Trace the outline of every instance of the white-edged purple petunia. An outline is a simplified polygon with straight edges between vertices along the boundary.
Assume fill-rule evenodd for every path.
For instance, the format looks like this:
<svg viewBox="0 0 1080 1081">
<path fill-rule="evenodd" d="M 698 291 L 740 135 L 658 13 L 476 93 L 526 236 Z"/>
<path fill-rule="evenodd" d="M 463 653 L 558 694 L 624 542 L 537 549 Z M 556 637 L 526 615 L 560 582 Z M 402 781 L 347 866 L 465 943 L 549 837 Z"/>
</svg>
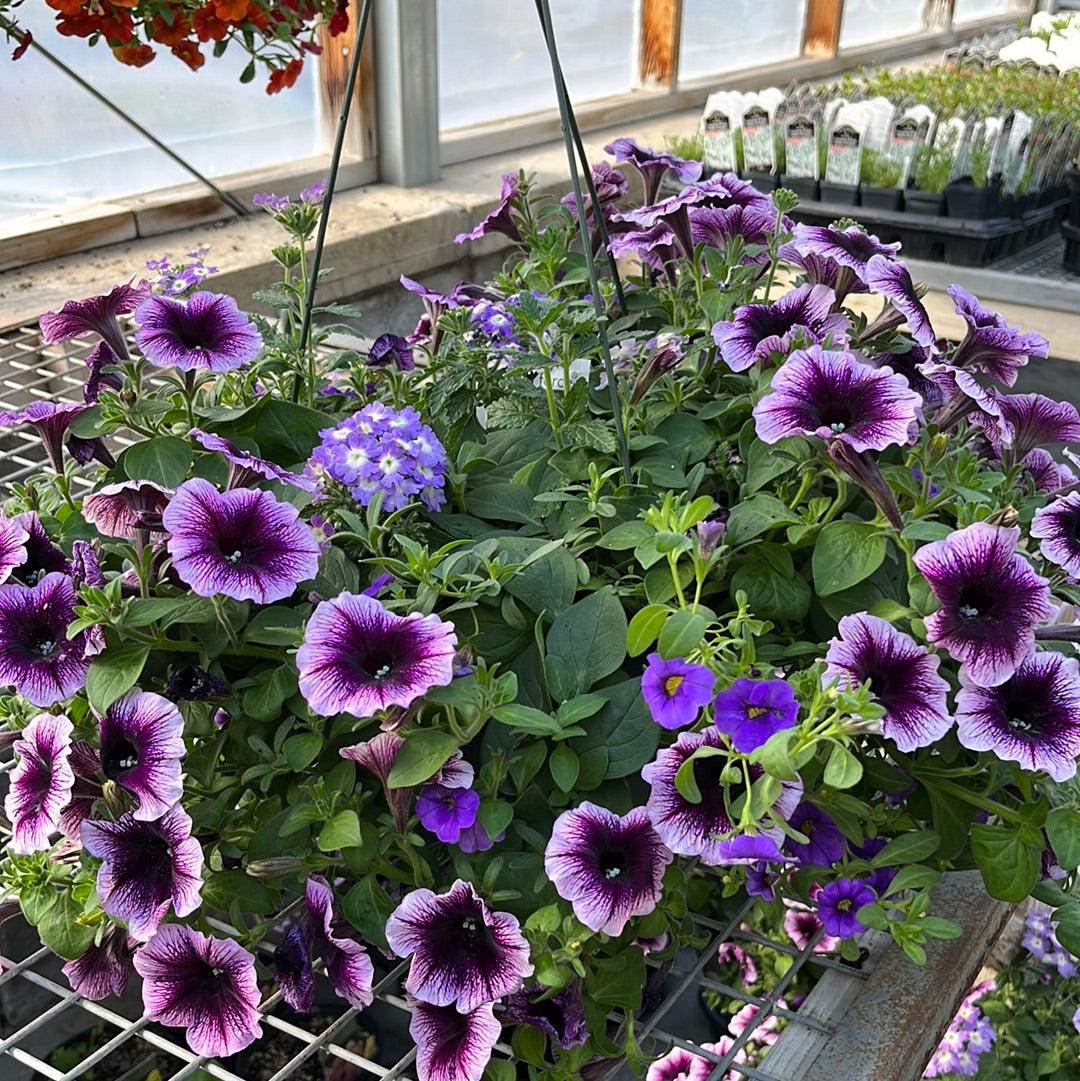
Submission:
<svg viewBox="0 0 1080 1081">
<path fill-rule="evenodd" d="M 171 489 L 164 488 L 151 481 L 143 479 L 131 479 L 109 484 L 85 497 L 82 508 L 83 518 L 101 533 L 111 537 L 133 541 L 137 539 L 138 531 L 162 532 L 161 516 L 173 493 Z"/>
<path fill-rule="evenodd" d="M 255 359 L 262 347 L 262 338 L 255 326 L 239 308 L 232 296 L 196 291 L 187 301 L 181 301 L 153 294 L 139 305 L 134 316 L 138 326 L 135 341 L 145 358 L 152 364 L 163 367 L 175 367 L 185 371 L 204 370 L 220 373 L 238 368 Z"/>
<path fill-rule="evenodd" d="M 180 801 L 183 791 L 181 763 L 185 753 L 183 717 L 173 702 L 153 692 L 145 692 L 135 688 L 112 704 L 100 720 L 100 761 L 104 776 L 139 799 L 133 814 L 138 821 L 151 821 L 159 818 Z"/>
<path fill-rule="evenodd" d="M 333 891 L 324 877 L 309 874 L 306 885 L 305 898 L 311 924 L 313 949 L 322 959 L 328 978 L 336 993 L 356 1009 L 370 1005 L 373 999 L 373 964 L 364 946 L 352 936 L 347 925 L 338 916 L 333 903 Z"/>
<path fill-rule="evenodd" d="M 95 333 L 104 340 L 118 357 L 127 358 L 128 350 L 117 316 L 134 311 L 150 294 L 150 286 L 145 280 L 137 284 L 127 283 L 115 286 L 109 293 L 80 300 L 67 301 L 59 311 L 44 313 L 39 320 L 43 342 L 50 344 Z"/>
<path fill-rule="evenodd" d="M 458 879 L 444 895 L 424 888 L 409 892 L 387 920 L 385 932 L 391 950 L 399 957 L 413 956 L 405 989 L 419 1000 L 434 1006 L 455 1006 L 458 1012 L 466 1015 L 485 1003 L 490 1003 L 520 989 L 534 968 L 529 960 L 529 946 L 521 932 L 518 920 L 511 914 L 491 910 L 470 883 Z"/>
<path fill-rule="evenodd" d="M 231 1055 L 248 1046 L 261 1035 L 259 1010 L 260 996 L 253 957 L 236 941 L 211 937 L 183 925 L 164 924 L 147 944 L 137 951 L 134 960 L 135 969 L 143 978 L 142 996 L 146 1018 L 166 1025 L 186 1028 L 187 1044 L 197 1055 L 216 1056 Z"/>
<path fill-rule="evenodd" d="M 952 725 L 947 699 L 949 685 L 938 673 L 940 660 L 910 637 L 879 617 L 863 612 L 841 617 L 837 637 L 830 640 L 823 677 L 826 683 L 837 680 L 846 688 L 869 682 L 872 696 L 886 710 L 882 721 L 882 734 L 893 741 L 901 751 L 910 752 L 936 742 Z"/>
<path fill-rule="evenodd" d="M 959 285 L 953 283 L 946 291 L 955 304 L 956 311 L 968 325 L 965 336 L 951 357 L 953 365 L 984 372 L 1007 387 L 1015 384 L 1019 368 L 1027 364 L 1029 357 L 1048 357 L 1050 343 L 1038 333 L 1023 333 L 1019 327 L 1010 327 L 1002 315 L 982 307 L 976 297 Z"/>
<path fill-rule="evenodd" d="M 314 481 L 304 476 L 286 470 L 274 463 L 261 458 L 239 447 L 221 436 L 192 427 L 187 434 L 206 450 L 219 453 L 230 465 L 226 489 L 245 488 L 265 480 L 275 480 L 311 493 L 318 489 Z"/>
<path fill-rule="evenodd" d="M 1033 450 L 1047 444 L 1080 442 L 1080 412 L 1071 402 L 1059 401 L 1037 393 L 999 395 L 997 400 L 1000 410 L 1002 427 L 1006 429 L 1006 435 L 1001 441 L 1001 457 L 1009 463 L 1021 461 Z"/>
<path fill-rule="evenodd" d="M 794 352 L 775 374 L 769 391 L 753 409 L 757 435 L 769 445 L 792 435 L 815 435 L 827 441 L 842 441 L 856 451 L 881 450 L 891 445 L 911 444 L 918 431 L 917 415 L 923 399 L 909 388 L 907 381 L 887 367 L 875 369 L 846 352 L 827 351 L 816 345 Z"/>
<path fill-rule="evenodd" d="M 23 565 L 27 558 L 27 542 L 30 534 L 17 519 L 0 515 L 0 584 L 7 581 L 14 569 Z"/>
<path fill-rule="evenodd" d="M 116 822 L 88 819 L 81 826 L 81 840 L 86 851 L 104 860 L 98 871 L 96 886 L 104 911 L 113 918 L 126 921 L 131 937 L 144 942 L 153 936 L 170 910 L 182 917 L 194 912 L 201 903 L 203 854 L 200 844 L 191 834 L 192 820 L 180 805 L 175 805 L 158 821 L 142 822 L 125 812 Z"/>
<path fill-rule="evenodd" d="M 50 835 L 60 828 L 61 813 L 70 800 L 75 778 L 70 760 L 73 725 L 67 717 L 45 713 L 34 718 L 22 731 L 14 746 L 18 760 L 10 776 L 10 786 L 4 802 L 4 811 L 11 824 L 12 834 L 11 847 L 16 854 L 26 854 L 50 848 Z"/>
<path fill-rule="evenodd" d="M 48 573 L 32 587 L 10 584 L 0 586 L 0 685 L 10 685 L 33 705 L 43 707 L 65 700 L 84 686 L 91 662 L 85 655 L 86 634 L 80 631 L 69 638 L 67 629 L 74 618 L 76 596 L 72 579 L 62 573 Z"/>
<path fill-rule="evenodd" d="M 337 598 L 319 603 L 309 619 L 304 642 L 297 652 L 300 691 L 313 711 L 326 716 L 346 712 L 363 719 L 394 705 L 406 707 L 432 687 L 449 685 L 453 677 L 453 662 L 457 639 L 454 627 L 434 614 L 426 616 L 415 613 L 403 617 L 391 613 L 375 598 L 361 594 L 341 593 Z"/>
<path fill-rule="evenodd" d="M 1031 536 L 1040 540 L 1040 551 L 1048 561 L 1063 568 L 1073 579 L 1080 578 L 1080 492 L 1071 492 L 1036 511 L 1030 530 Z"/>
<path fill-rule="evenodd" d="M 578 919 L 592 930 L 615 936 L 620 935 L 631 918 L 652 912 L 661 899 L 664 870 L 674 857 L 655 830 L 645 809 L 637 806 L 622 817 L 588 801 L 564 812 L 556 819 L 544 856 L 545 871 L 559 895 L 570 903 Z"/>
<path fill-rule="evenodd" d="M 930 351 L 934 348 L 937 337 L 916 287 L 905 264 L 886 255 L 876 254 L 867 261 L 863 279 L 871 288 L 887 298 L 896 310 L 905 317 L 910 335 L 920 345 Z"/>
<path fill-rule="evenodd" d="M 977 522 L 941 540 L 924 545 L 912 557 L 940 603 L 939 610 L 925 617 L 928 639 L 966 666 L 969 678 L 980 686 L 996 686 L 1010 677 L 1022 660 L 1034 651 L 1035 625 L 1052 614 L 1048 584 L 1015 549 L 1021 530 Z"/>
<path fill-rule="evenodd" d="M 120 995 L 134 971 L 133 959 L 138 942 L 131 937 L 126 929 L 110 923 L 103 930 L 100 942 L 92 942 L 80 957 L 63 965 L 62 969 L 72 988 L 85 999 L 99 1001 L 113 995 Z"/>
<path fill-rule="evenodd" d="M 418 1081 L 480 1081 L 501 1032 L 501 1022 L 495 1017 L 491 1003 L 482 1004 L 464 1014 L 450 1006 L 440 1006 L 417 1000 L 410 1003 L 411 1017 L 409 1031 L 417 1047 L 416 1066 Z"/>
<path fill-rule="evenodd" d="M 575 981 L 553 995 L 547 994 L 548 989 L 539 984 L 529 984 L 507 998 L 503 1017 L 505 1022 L 530 1025 L 551 1036 L 554 1042 L 565 1050 L 584 1045 L 588 1040 L 585 1005 L 582 995 L 581 984 Z"/>
<path fill-rule="evenodd" d="M 339 749 L 340 756 L 359 763 L 379 778 L 398 833 L 404 833 L 408 822 L 412 787 L 391 787 L 387 782 L 397 756 L 405 740 L 394 732 L 381 731 L 370 740 Z"/>
<path fill-rule="evenodd" d="M 972 750 L 989 751 L 1002 760 L 1015 762 L 1028 771 L 1044 770 L 1056 781 L 1065 781 L 1075 775 L 1080 754 L 1080 677 L 1077 659 L 1051 651 L 1036 651 L 1024 659 L 1008 679 L 994 687 L 977 686 L 962 669 L 956 709 L 957 736 L 961 744 Z"/>
<path fill-rule="evenodd" d="M 699 180 L 703 167 L 700 162 L 687 160 L 665 152 L 658 152 L 642 147 L 630 138 L 622 137 L 605 146 L 603 150 L 614 157 L 616 164 L 631 164 L 641 174 L 644 185 L 644 204 L 651 204 L 658 194 L 663 178 L 670 169 L 684 185 Z"/>
<path fill-rule="evenodd" d="M 641 684 L 642 694 L 653 720 L 662 727 L 669 730 L 687 726 L 695 721 L 701 708 L 711 700 L 716 676 L 707 666 L 687 662 L 680 657 L 665 661 L 657 652 L 647 656 L 648 666 L 642 675 Z"/>
<path fill-rule="evenodd" d="M 312 579 L 317 575 L 320 550 L 311 528 L 301 521 L 296 507 L 278 500 L 268 491 L 241 489 L 220 493 L 207 481 L 196 477 L 181 484 L 163 512 L 163 524 L 170 535 L 167 544 L 177 575 L 200 596 L 220 595 L 267 604 L 290 597 L 300 582 Z"/>
</svg>

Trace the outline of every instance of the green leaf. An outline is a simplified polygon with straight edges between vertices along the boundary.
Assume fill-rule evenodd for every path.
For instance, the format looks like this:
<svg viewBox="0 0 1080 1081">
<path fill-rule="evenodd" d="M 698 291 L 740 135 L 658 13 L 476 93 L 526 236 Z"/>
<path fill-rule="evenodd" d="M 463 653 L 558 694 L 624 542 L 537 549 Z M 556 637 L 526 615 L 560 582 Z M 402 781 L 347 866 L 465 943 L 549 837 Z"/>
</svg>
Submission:
<svg viewBox="0 0 1080 1081">
<path fill-rule="evenodd" d="M 1043 846 L 1041 831 L 1032 827 L 1014 828 L 976 823 L 971 830 L 972 852 L 989 894 L 996 899 L 1016 903 L 1026 898 L 1039 879 Z"/>
<path fill-rule="evenodd" d="M 765 619 L 800 620 L 808 613 L 812 599 L 812 592 L 807 582 L 799 575 L 780 571 L 764 561 L 755 561 L 744 564 L 736 569 L 731 578 L 730 589 L 732 596 L 740 590 L 746 593 L 748 606 L 755 616 Z"/>
<path fill-rule="evenodd" d="M 489 1061 L 484 1070 L 482 1081 L 515 1081 L 517 1074 L 516 1066 L 508 1060 L 494 1058 Z"/>
<path fill-rule="evenodd" d="M 793 524 L 800 519 L 783 503 L 773 496 L 760 493 L 736 504 L 731 510 L 724 539 L 730 547 L 735 547 L 755 538 L 775 526 L 783 524 Z"/>
<path fill-rule="evenodd" d="M 1080 957 L 1080 901 L 1070 900 L 1055 909 L 1051 917 L 1055 922 L 1055 936 L 1060 944 L 1075 957 Z"/>
<path fill-rule="evenodd" d="M 320 850 L 327 853 L 361 844 L 361 833 L 359 820 L 356 812 L 346 808 L 334 815 L 320 832 L 316 842 Z"/>
<path fill-rule="evenodd" d="M 821 529 L 815 544 L 812 559 L 812 572 L 818 594 L 823 596 L 837 592 L 867 579 L 884 561 L 887 546 L 886 535 L 875 526 L 861 522 L 833 521 Z"/>
<path fill-rule="evenodd" d="M 379 884 L 375 875 L 367 875 L 356 883 L 343 898 L 341 905 L 343 915 L 350 925 L 382 950 L 389 949 L 385 933 L 386 920 L 396 906 L 387 893 Z"/>
<path fill-rule="evenodd" d="M 533 492 L 525 486 L 506 483 L 498 483 L 466 490 L 465 500 L 467 512 L 475 517 L 490 521 L 510 522 L 518 524 L 535 525 L 535 519 Z"/>
<path fill-rule="evenodd" d="M 544 711 L 518 703 L 512 703 L 496 708 L 492 714 L 494 719 L 507 726 L 525 731 L 538 736 L 559 736 L 563 734 L 563 726 L 561 722 Z"/>
<path fill-rule="evenodd" d="M 59 900 L 45 911 L 36 926 L 42 942 L 59 956 L 68 960 L 75 960 L 83 954 L 96 935 L 96 928 L 79 922 L 83 908 L 67 893 L 57 894 Z"/>
<path fill-rule="evenodd" d="M 560 725 L 564 727 L 574 724 L 586 718 L 593 716 L 608 700 L 605 694 L 593 693 L 576 697 L 566 701 L 560 706 L 557 712 L 557 719 Z"/>
<path fill-rule="evenodd" d="M 851 787 L 859 781 L 862 775 L 863 767 L 859 759 L 841 744 L 836 744 L 831 752 L 826 764 L 823 775 L 824 784 L 837 789 L 843 789 Z"/>
<path fill-rule="evenodd" d="M 588 721 L 585 735 L 574 738 L 573 746 L 582 758 L 582 774 L 586 770 L 585 751 L 603 749 L 607 757 L 604 779 L 614 779 L 635 775 L 655 754 L 662 730 L 651 718 L 640 692 L 640 679 L 636 678 L 604 689 L 609 699 L 600 711 Z"/>
<path fill-rule="evenodd" d="M 193 457 L 191 446 L 186 440 L 173 436 L 159 436 L 138 442 L 123 452 L 119 463 L 127 476 L 133 479 L 145 479 L 164 487 L 174 488 L 184 481 L 191 466 Z"/>
<path fill-rule="evenodd" d="M 459 747 L 459 742 L 451 734 L 435 730 L 423 730 L 414 733 L 407 738 L 397 755 L 387 781 L 388 786 L 392 788 L 411 787 L 422 784 L 430 779 Z"/>
<path fill-rule="evenodd" d="M 663 659 L 682 658 L 699 646 L 707 627 L 707 622 L 704 616 L 684 610 L 670 612 L 659 634 L 658 650 Z"/>
<path fill-rule="evenodd" d="M 939 883 L 942 879 L 941 873 L 931 868 L 921 864 L 909 864 L 898 871 L 889 884 L 887 892 L 884 896 L 890 896 L 911 889 L 919 889 Z"/>
<path fill-rule="evenodd" d="M 477 819 L 491 838 L 495 838 L 506 830 L 513 818 L 513 806 L 505 801 L 487 799 L 481 801 L 478 811 Z"/>
<path fill-rule="evenodd" d="M 272 891 L 260 880 L 239 869 L 229 869 L 224 871 L 207 873 L 203 886 L 203 901 L 211 907 L 227 912 L 234 903 L 238 905 L 241 912 L 255 914 L 267 913 L 274 908 L 274 897 Z"/>
<path fill-rule="evenodd" d="M 557 615 L 572 605 L 578 586 L 577 561 L 564 547 L 558 547 L 518 571 L 503 588 L 535 613 L 546 611 Z M 513 562 L 522 563 L 533 553 L 550 543 L 542 539 L 513 537 L 499 539 L 499 549 Z"/>
<path fill-rule="evenodd" d="M 186 595 L 181 597 L 136 599 L 132 601 L 124 617 L 124 625 L 135 628 L 144 627 L 159 621 L 163 629 L 177 622 L 200 623 L 216 618 L 211 598 L 192 595 Z"/>
<path fill-rule="evenodd" d="M 273 720 L 279 716 L 285 701 L 297 691 L 297 674 L 291 665 L 283 664 L 276 668 L 264 670 L 257 675 L 258 682 L 244 691 L 241 701 L 244 712 L 256 720 L 265 721 Z"/>
<path fill-rule="evenodd" d="M 293 645 L 301 639 L 305 621 L 303 614 L 295 609 L 278 606 L 272 606 L 258 610 L 244 629 L 244 640 L 250 642 L 273 645 Z"/>
<path fill-rule="evenodd" d="M 937 833 L 931 830 L 920 830 L 899 835 L 891 841 L 873 857 L 872 864 L 875 868 L 892 867 L 921 862 L 936 852 L 940 846 L 940 839 Z"/>
<path fill-rule="evenodd" d="M 286 739 L 282 747 L 282 752 L 293 771 L 298 773 L 313 762 L 321 750 L 323 743 L 321 735 L 313 732 L 303 732 L 291 736 Z"/>
<path fill-rule="evenodd" d="M 560 743 L 551 753 L 548 764 L 553 779 L 557 787 L 563 792 L 569 792 L 573 790 L 580 770 L 580 762 L 576 753 L 565 743 Z"/>
<path fill-rule="evenodd" d="M 627 619 L 622 604 L 610 588 L 604 588 L 576 603 L 558 616 L 549 630 L 546 641 L 546 653 L 563 661 L 569 672 L 573 689 L 571 697 L 588 691 L 596 681 L 616 671 L 626 657 Z"/>
<path fill-rule="evenodd" d="M 629 521 L 620 523 L 595 541 L 595 547 L 607 550 L 628 550 L 636 547 L 643 542 L 650 539 L 654 536 L 654 530 L 643 521 Z"/>
<path fill-rule="evenodd" d="M 1046 831 L 1055 856 L 1061 867 L 1068 871 L 1080 867 L 1080 811 L 1072 807 L 1061 807 L 1049 812 L 1046 823 Z"/>
<path fill-rule="evenodd" d="M 107 648 L 105 652 L 95 657 L 87 674 L 86 691 L 91 706 L 100 714 L 104 714 L 110 705 L 121 697 L 137 683 L 149 653 L 149 646 L 133 641 L 116 646 Z"/>
<path fill-rule="evenodd" d="M 320 441 L 319 432 L 327 427 L 327 419 L 325 414 L 296 403 L 267 395 L 252 412 L 254 423 L 250 433 L 258 445 L 262 457 L 285 466 L 306 461 L 314 448 Z"/>
<path fill-rule="evenodd" d="M 671 610 L 667 605 L 648 605 L 637 612 L 630 621 L 627 636 L 627 648 L 630 656 L 637 656 L 646 651 L 656 640 L 668 614 Z"/>
<path fill-rule="evenodd" d="M 610 1007 L 621 1007 L 629 1012 L 638 1009 L 645 984 L 644 952 L 636 947 L 630 947 L 614 957 L 593 957 L 586 980 L 589 1000 Z"/>
</svg>

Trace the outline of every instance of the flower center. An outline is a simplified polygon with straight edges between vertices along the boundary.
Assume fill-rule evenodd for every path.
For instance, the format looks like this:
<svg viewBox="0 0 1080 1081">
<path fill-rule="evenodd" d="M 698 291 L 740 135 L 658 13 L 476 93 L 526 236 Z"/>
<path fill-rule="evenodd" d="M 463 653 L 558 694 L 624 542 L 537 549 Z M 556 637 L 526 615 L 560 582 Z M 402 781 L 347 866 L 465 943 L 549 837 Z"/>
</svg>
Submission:
<svg viewBox="0 0 1080 1081">
<path fill-rule="evenodd" d="M 849 912 L 852 907 L 852 902 L 850 898 L 841 898 L 836 904 L 837 911 L 842 912 Z"/>
<path fill-rule="evenodd" d="M 465 916 L 462 921 L 462 928 L 468 935 L 474 935 L 478 932 L 479 928 L 478 922 L 476 918 L 472 916 Z"/>
<path fill-rule="evenodd" d="M 769 714 L 770 711 L 768 707 L 764 707 L 748 705 L 745 711 L 748 719 L 754 719 Z"/>
<path fill-rule="evenodd" d="M 381 681 L 387 678 L 391 671 L 391 665 L 387 664 L 382 664 L 372 675 L 374 680 Z"/>
<path fill-rule="evenodd" d="M 604 879 L 610 881 L 612 881 L 620 877 L 625 868 L 625 863 L 621 854 L 612 852 L 603 854 L 599 860 L 599 868 Z"/>
<path fill-rule="evenodd" d="M 957 612 L 964 620 L 973 620 L 985 615 L 992 606 L 992 598 L 983 590 L 976 587 L 964 590 L 958 599 Z"/>
<path fill-rule="evenodd" d="M 102 765 L 105 775 L 114 781 L 136 767 L 139 763 L 139 756 L 137 748 L 128 739 L 119 739 L 103 756 Z"/>
<path fill-rule="evenodd" d="M 686 678 L 680 674 L 674 674 L 667 677 L 664 681 L 664 692 L 669 698 L 673 698 Z"/>
<path fill-rule="evenodd" d="M 234 566 L 238 564 L 242 557 L 242 552 L 239 549 L 235 550 L 229 555 L 224 557 L 229 564 Z"/>
<path fill-rule="evenodd" d="M 42 657 L 48 657 L 55 653 L 59 648 L 57 642 L 47 634 L 42 634 L 34 643 L 32 649 Z"/>
</svg>

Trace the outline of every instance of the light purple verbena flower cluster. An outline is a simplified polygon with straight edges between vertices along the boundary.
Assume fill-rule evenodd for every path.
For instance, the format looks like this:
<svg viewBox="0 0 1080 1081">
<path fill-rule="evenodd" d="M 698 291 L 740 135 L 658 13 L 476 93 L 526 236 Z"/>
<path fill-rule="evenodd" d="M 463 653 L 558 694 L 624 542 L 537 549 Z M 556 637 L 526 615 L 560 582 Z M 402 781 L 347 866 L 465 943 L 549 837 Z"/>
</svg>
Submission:
<svg viewBox="0 0 1080 1081">
<path fill-rule="evenodd" d="M 1062 979 L 1071 979 L 1077 975 L 1077 966 L 1074 959 L 1059 943 L 1055 934 L 1056 923 L 1051 918 L 1047 909 L 1034 903 L 1025 916 L 1025 929 L 1020 943 L 1023 948 L 1027 949 L 1033 960 L 1053 971 Z"/>
<path fill-rule="evenodd" d="M 963 1001 L 948 1029 L 940 1042 L 923 1074 L 923 1078 L 936 1078 L 944 1075 L 957 1076 L 974 1076 L 978 1071 L 978 1063 L 981 1056 L 991 1050 L 997 1036 L 988 1018 L 982 1013 L 977 1004 L 980 999 L 994 988 L 994 982 L 989 980 L 976 985 Z"/>
<path fill-rule="evenodd" d="M 145 265 L 148 270 L 157 272 L 151 284 L 153 291 L 167 297 L 182 297 L 200 286 L 206 278 L 218 272 L 218 268 L 206 265 L 204 261 L 210 250 L 209 246 L 202 246 L 186 253 L 187 262 L 172 265 L 167 256 L 146 261 Z"/>
<path fill-rule="evenodd" d="M 333 481 L 344 486 L 355 500 L 366 507 L 377 494 L 382 495 L 384 511 L 402 510 L 416 495 L 428 510 L 435 511 L 446 501 L 443 491 L 447 461 L 444 449 L 432 431 L 410 406 L 398 411 L 378 403 L 371 403 L 336 426 L 320 431 L 322 441 L 312 454 L 308 468 L 320 482 Z"/>
</svg>

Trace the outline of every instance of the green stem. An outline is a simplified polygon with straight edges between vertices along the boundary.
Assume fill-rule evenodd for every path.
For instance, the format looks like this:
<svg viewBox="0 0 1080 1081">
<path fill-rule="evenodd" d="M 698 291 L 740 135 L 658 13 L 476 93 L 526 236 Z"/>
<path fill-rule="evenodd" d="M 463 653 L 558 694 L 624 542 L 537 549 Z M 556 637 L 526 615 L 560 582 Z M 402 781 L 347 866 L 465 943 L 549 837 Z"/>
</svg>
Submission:
<svg viewBox="0 0 1080 1081">
<path fill-rule="evenodd" d="M 804 474 L 799 488 L 794 499 L 789 505 L 789 509 L 795 511 L 802 501 L 812 484 L 815 478 L 815 474 L 807 470 Z"/>
</svg>

